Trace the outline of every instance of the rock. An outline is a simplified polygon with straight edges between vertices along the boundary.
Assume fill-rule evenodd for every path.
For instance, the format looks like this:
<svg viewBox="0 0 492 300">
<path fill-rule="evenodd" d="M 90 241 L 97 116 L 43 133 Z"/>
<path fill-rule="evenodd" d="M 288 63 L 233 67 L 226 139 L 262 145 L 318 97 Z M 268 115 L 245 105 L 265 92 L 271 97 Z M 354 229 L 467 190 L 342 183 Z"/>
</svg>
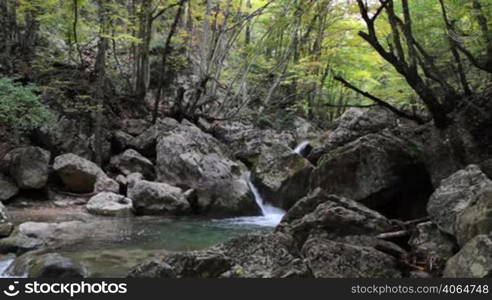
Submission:
<svg viewBox="0 0 492 300">
<path fill-rule="evenodd" d="M 38 147 L 26 147 L 15 149 L 8 154 L 7 154 L 9 162 L 9 170 L 10 174 L 20 189 L 42 189 L 46 184 L 48 179 L 49 167 L 51 156 L 50 152 Z"/>
<path fill-rule="evenodd" d="M 0 202 L 0 222 L 5 222 L 9 220 L 9 216 L 6 209 L 4 205 Z"/>
<path fill-rule="evenodd" d="M 417 270 L 419 271 L 412 271 L 410 272 L 408 277 L 411 278 L 432 278 L 432 275 L 424 271 Z"/>
<path fill-rule="evenodd" d="M 179 253 L 166 256 L 162 259 L 153 259 L 142 264 L 136 267 L 130 272 L 129 277 L 137 277 L 180 278 L 211 278 L 218 277 L 230 268 L 231 264 L 230 260 L 224 254 L 219 251 L 215 251 L 213 250 L 197 251 L 186 253 Z"/>
<path fill-rule="evenodd" d="M 0 240 L 0 253 L 4 254 L 9 253 L 13 253 L 18 255 L 34 250 L 38 249 L 44 246 L 44 242 L 39 239 L 30 237 L 24 234 L 17 234 L 16 235 L 14 231 L 9 237 Z"/>
<path fill-rule="evenodd" d="M 111 145 L 112 145 L 112 153 L 120 153 L 130 148 L 134 147 L 135 143 L 135 139 L 136 138 L 131 135 L 120 130 L 118 130 L 114 132 Z"/>
<path fill-rule="evenodd" d="M 251 200 L 254 197 L 245 179 L 240 178 L 223 182 L 218 181 L 206 190 L 198 191 L 192 188 L 193 194 L 185 198 L 193 200 L 189 203 L 193 206 L 194 211 L 205 215 L 221 217 L 224 216 L 247 215 L 260 215 L 261 211 L 257 204 Z"/>
<path fill-rule="evenodd" d="M 139 181 L 144 180 L 144 178 L 142 174 L 138 173 L 133 173 L 126 176 L 126 181 L 128 186 L 132 185 Z"/>
<path fill-rule="evenodd" d="M 489 100 L 491 95 L 489 92 L 484 95 L 462 102 L 451 115 L 452 121 L 448 127 L 444 129 L 438 129 L 431 123 L 425 125 L 413 135 L 413 140 L 419 140 L 425 149 L 424 154 L 424 159 L 432 179 L 433 184 L 437 188 L 441 181 L 471 164 L 482 165 L 484 174 L 490 174 L 486 161 L 491 158 L 492 150 L 492 132 L 490 129 L 492 125 L 492 105 Z M 467 107 L 475 107 L 472 109 L 467 109 Z"/>
<path fill-rule="evenodd" d="M 278 233 L 274 234 L 250 234 L 231 239 L 220 246 L 228 258 L 229 256 L 234 264 L 228 272 L 223 274 L 222 277 L 243 278 L 284 278 L 307 277 L 312 277 L 312 274 L 305 264 L 302 258 L 294 247 L 292 239 L 287 235 Z"/>
<path fill-rule="evenodd" d="M 368 134 L 350 143 L 330 151 L 319 160 L 317 168 L 311 174 L 311 188 L 321 187 L 329 193 L 349 198 L 363 203 L 371 208 L 387 212 L 393 217 L 399 217 L 409 219 L 421 217 L 426 215 L 425 208 L 428 197 L 432 192 L 432 186 L 425 168 L 419 160 L 419 152 L 417 148 L 412 146 L 411 142 L 403 140 L 389 133 Z"/>
<path fill-rule="evenodd" d="M 7 237 L 12 233 L 14 226 L 10 221 L 9 223 L 9 216 L 7 213 L 5 206 L 0 202 L 0 238 Z"/>
<path fill-rule="evenodd" d="M 141 134 L 147 129 L 149 124 L 146 120 L 140 119 L 124 119 L 122 123 L 122 127 L 123 131 L 130 134 L 130 135 L 137 136 Z"/>
<path fill-rule="evenodd" d="M 102 192 L 106 192 L 119 193 L 120 189 L 120 184 L 115 180 L 110 178 L 104 173 L 100 173 L 97 178 L 94 187 L 94 192 L 97 193 Z"/>
<path fill-rule="evenodd" d="M 8 200 L 17 195 L 19 191 L 19 190 L 14 181 L 8 177 L 0 173 L 0 202 L 3 201 Z"/>
<path fill-rule="evenodd" d="M 128 277 L 133 278 L 175 278 L 179 276 L 174 272 L 174 268 L 162 260 L 157 259 L 153 259 L 144 262 L 144 263 L 138 265 L 132 269 L 128 275 Z"/>
<path fill-rule="evenodd" d="M 67 222 L 53 223 L 31 222 L 26 222 L 19 225 L 8 238 L 0 239 L 0 253 L 12 253 L 21 254 L 33 250 L 43 248 L 48 246 L 53 247 L 58 247 L 62 245 L 69 245 L 79 241 L 79 242 L 90 236 L 89 224 L 79 221 L 71 221 Z"/>
<path fill-rule="evenodd" d="M 132 199 L 134 208 L 138 214 L 163 215 L 181 215 L 191 212 L 189 204 L 180 188 L 164 183 L 151 182 L 143 180 L 135 180 L 128 187 L 128 197 Z"/>
<path fill-rule="evenodd" d="M 0 238 L 2 238 L 10 236 L 10 235 L 14 229 L 14 225 L 12 223 L 8 222 L 0 222 Z"/>
<path fill-rule="evenodd" d="M 132 200 L 121 195 L 116 194 L 108 192 L 102 192 L 91 198 L 87 204 L 87 208 L 89 212 L 97 215 L 114 216 L 127 216 L 132 215 L 133 207 Z"/>
<path fill-rule="evenodd" d="M 392 257 L 381 252 L 371 247 L 365 247 L 352 245 L 319 238 L 312 238 L 305 243 L 302 249 L 302 253 L 306 260 L 309 268 L 316 278 L 400 278 L 401 274 L 396 265 L 396 260 Z"/>
<path fill-rule="evenodd" d="M 429 200 L 427 207 L 428 212 L 433 222 L 445 233 L 457 236 L 456 228 L 457 218 L 460 213 L 468 207 L 476 203 L 484 186 L 492 183 L 480 170 L 477 165 L 469 165 L 466 169 L 458 171 L 446 179 L 442 181 L 440 186 L 432 195 Z M 462 218 L 466 219 L 467 215 Z M 464 219 L 463 222 L 468 223 Z M 470 227 L 468 225 L 464 227 Z"/>
<path fill-rule="evenodd" d="M 483 173 L 490 179 L 492 179 L 492 159 L 488 159 L 484 161 L 483 160 L 480 164 L 480 167 Z"/>
<path fill-rule="evenodd" d="M 301 259 L 289 253 L 291 249 L 278 233 L 267 235 L 248 235 L 232 239 L 225 243 L 206 250 L 169 254 L 157 259 L 153 259 L 137 266 L 130 273 L 130 277 L 189 277 L 212 278 L 222 277 L 235 278 L 273 278 L 296 277 L 305 277 L 311 275 Z"/>
<path fill-rule="evenodd" d="M 28 264 L 28 271 L 27 269 L 28 278 L 82 278 L 86 277 L 86 272 L 83 267 L 76 263 L 72 260 L 68 258 L 57 253 L 48 253 L 41 255 L 37 256 L 30 260 Z"/>
<path fill-rule="evenodd" d="M 422 254 L 426 257 L 435 259 L 437 258 L 442 261 L 445 261 L 451 257 L 452 257 L 455 252 L 456 245 L 450 237 L 441 232 L 435 224 L 431 222 L 424 222 L 426 223 L 421 223 L 416 226 L 415 231 L 409 241 L 409 244 L 416 253 Z"/>
<path fill-rule="evenodd" d="M 115 181 L 109 178 L 95 163 L 70 153 L 71 154 L 66 154 L 56 157 L 53 166 L 54 169 L 65 185 L 68 191 L 78 193 L 87 193 L 107 191 L 119 193 L 119 184 Z"/>
<path fill-rule="evenodd" d="M 492 232 L 492 181 L 488 181 L 475 196 L 476 200 L 472 201 L 469 205 L 457 214 L 457 217 L 455 227 L 456 236 L 459 244 L 463 245 L 477 235 L 482 234 L 487 234 Z"/>
<path fill-rule="evenodd" d="M 258 158 L 253 170 L 253 182 L 266 202 L 274 204 L 285 209 L 289 209 L 297 200 L 306 195 L 309 187 L 309 177 L 313 169 L 313 167 L 310 162 L 287 147 L 280 144 L 275 144 L 269 147 L 262 147 L 262 151 Z"/>
<path fill-rule="evenodd" d="M 112 158 L 110 163 L 111 167 L 123 174 L 128 175 L 132 173 L 141 173 L 147 179 L 151 180 L 155 177 L 154 172 L 154 166 L 152 162 L 133 149 L 129 149 L 121 154 Z"/>
<path fill-rule="evenodd" d="M 117 183 L 121 186 L 126 187 L 128 185 L 128 181 L 126 176 L 119 174 L 121 175 L 118 175 L 115 179 Z M 144 177 L 140 178 L 143 179 L 143 178 Z"/>
<path fill-rule="evenodd" d="M 330 239 L 334 239 L 346 236 L 356 236 L 361 235 L 372 236 L 392 230 L 393 226 L 389 220 L 377 212 L 367 208 L 360 204 L 352 200 L 329 194 L 321 189 L 316 189 L 307 196 L 296 203 L 285 215 L 276 231 L 287 232 L 292 235 L 296 245 L 301 248 L 305 241 L 310 235 L 322 233 Z"/>
<path fill-rule="evenodd" d="M 181 187 L 186 190 L 194 188 L 197 192 L 199 205 L 204 205 L 198 209 L 205 213 L 216 214 L 224 208 L 224 200 L 232 203 L 226 207 L 232 208 L 236 207 L 242 209 L 238 211 L 229 211 L 227 215 L 254 215 L 259 211 L 250 192 L 245 194 L 244 185 L 238 183 L 246 169 L 243 165 L 232 160 L 226 150 L 215 138 L 203 132 L 197 127 L 185 120 L 181 125 L 174 120 L 165 119 L 161 122 L 161 126 L 166 126 L 166 130 L 160 132 L 157 148 L 157 171 L 158 181 Z M 236 187 L 231 190 L 231 186 Z"/>
<path fill-rule="evenodd" d="M 394 114 L 382 108 L 376 107 L 371 109 L 353 108 L 348 109 L 339 119 L 337 119 L 332 130 L 328 131 L 326 135 L 322 135 L 321 140 L 317 144 L 318 144 L 309 155 L 309 160 L 316 164 L 321 156 L 339 147 L 349 143 L 365 135 L 380 132 L 388 128 L 394 128 L 397 124 L 397 119 Z"/>
<path fill-rule="evenodd" d="M 51 200 L 55 206 L 59 207 L 72 208 L 78 206 L 86 205 L 92 194 L 84 194 L 66 193 L 57 189 L 47 188 L 47 199 Z"/>
<path fill-rule="evenodd" d="M 298 117 L 296 117 L 294 121 L 295 135 L 298 141 L 299 140 L 306 140 L 318 137 L 321 133 L 320 129 L 316 127 L 310 122 L 305 119 Z"/>
<path fill-rule="evenodd" d="M 443 275 L 444 277 L 463 278 L 490 278 L 492 275 L 492 235 L 478 235 L 470 241 L 454 256 L 447 262 Z"/>
<path fill-rule="evenodd" d="M 61 116 L 55 123 L 50 126 L 44 126 L 34 131 L 31 137 L 34 143 L 48 150 L 55 155 L 59 155 L 65 153 L 72 153 L 89 160 L 94 159 L 95 155 L 94 138 L 92 126 L 93 120 L 88 118 Z M 109 159 L 110 150 L 111 145 L 109 141 L 111 136 L 111 131 L 104 127 L 102 133 L 102 146 L 103 160 L 106 161 Z"/>
<path fill-rule="evenodd" d="M 279 132 L 269 129 L 264 129 L 256 127 L 250 123 L 245 123 L 237 121 L 225 121 L 214 125 L 211 130 L 217 139 L 229 147 L 235 157 L 246 163 L 249 167 L 253 166 L 256 159 L 261 153 L 262 147 L 280 143 L 286 147 L 292 147 L 295 143 L 295 139 L 292 133 L 286 132 Z"/>
<path fill-rule="evenodd" d="M 143 132 L 136 137 L 133 142 L 133 147 L 146 157 L 155 158 L 156 156 L 156 149 L 157 141 L 162 132 L 168 132 L 172 130 L 180 124 L 176 120 L 169 118 L 164 119 L 159 119 L 156 124 L 148 128 Z"/>
</svg>

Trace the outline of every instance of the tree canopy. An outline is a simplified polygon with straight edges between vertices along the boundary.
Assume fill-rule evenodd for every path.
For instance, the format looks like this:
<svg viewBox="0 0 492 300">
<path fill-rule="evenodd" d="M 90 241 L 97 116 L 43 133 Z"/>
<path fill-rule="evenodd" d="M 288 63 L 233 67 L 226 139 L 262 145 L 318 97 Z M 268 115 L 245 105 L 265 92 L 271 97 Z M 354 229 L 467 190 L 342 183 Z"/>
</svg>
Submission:
<svg viewBox="0 0 492 300">
<path fill-rule="evenodd" d="M 349 107 L 383 106 L 405 118 L 421 123 L 433 118 L 437 127 L 446 127 L 447 115 L 462 102 L 490 86 L 492 66 L 492 2 L 480 0 L 425 0 L 419 1 L 397 0 L 227 0 L 223 1 L 211 0 L 52 0 L 46 1 L 4 0 L 0 5 L 0 72 L 9 77 L 19 77 L 40 87 L 45 98 L 57 98 L 57 104 L 67 110 L 88 112 L 92 115 L 112 111 L 122 97 L 129 99 L 134 110 L 152 117 L 154 123 L 160 115 L 195 121 L 202 117 L 212 122 L 253 115 L 257 120 L 280 126 L 294 116 L 303 116 L 325 126 Z M 61 65 L 74 71 L 69 79 L 46 80 L 46 75 L 60 69 Z"/>
</svg>

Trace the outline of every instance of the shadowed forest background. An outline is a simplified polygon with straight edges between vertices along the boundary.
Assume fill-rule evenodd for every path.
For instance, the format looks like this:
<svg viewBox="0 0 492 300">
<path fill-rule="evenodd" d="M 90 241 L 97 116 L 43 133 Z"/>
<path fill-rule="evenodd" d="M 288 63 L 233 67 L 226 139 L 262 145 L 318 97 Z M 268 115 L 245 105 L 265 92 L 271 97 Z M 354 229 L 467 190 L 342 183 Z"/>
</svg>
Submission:
<svg viewBox="0 0 492 300">
<path fill-rule="evenodd" d="M 155 0 L 129 1 L 18 1 L 4 0 L 1 4 L 1 69 L 4 89 L 19 89 L 19 94 L 35 87 L 34 95 L 23 106 L 9 107 L 9 99 L 2 98 L 1 109 L 3 124 L 19 131 L 28 130 L 51 118 L 44 107 L 49 107 L 61 113 L 91 116 L 96 123 L 99 114 L 150 116 L 154 121 L 161 115 L 194 121 L 201 117 L 211 121 L 217 121 L 253 115 L 256 122 L 276 127 L 288 126 L 294 115 L 304 116 L 323 128 L 350 106 L 383 105 L 408 118 L 423 121 L 434 118 L 439 125 L 446 123 L 444 116 L 466 97 L 470 97 L 488 87 L 492 62 L 491 33 L 489 27 L 492 5 L 486 1 L 357 1 L 314 0 L 310 1 L 257 1 L 249 0 L 205 1 L 159 1 Z M 15 82 L 29 85 L 28 89 L 16 88 Z M 373 95 L 369 98 L 356 92 L 355 88 Z"/>
</svg>

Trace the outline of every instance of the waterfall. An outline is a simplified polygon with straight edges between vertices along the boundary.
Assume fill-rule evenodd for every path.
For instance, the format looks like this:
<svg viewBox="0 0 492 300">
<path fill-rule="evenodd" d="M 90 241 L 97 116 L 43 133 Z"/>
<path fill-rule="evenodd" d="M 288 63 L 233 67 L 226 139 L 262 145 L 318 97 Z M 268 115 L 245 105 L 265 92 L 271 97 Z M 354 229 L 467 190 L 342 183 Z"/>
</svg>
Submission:
<svg viewBox="0 0 492 300">
<path fill-rule="evenodd" d="M 296 153 L 301 155 L 304 149 L 309 145 L 309 141 L 304 141 L 300 143 L 293 151 Z"/>
<path fill-rule="evenodd" d="M 255 201 L 261 210 L 262 216 L 258 217 L 235 218 L 244 223 L 252 223 L 264 226 L 276 226 L 281 220 L 285 212 L 281 209 L 264 202 L 258 190 L 252 182 L 251 178 L 251 174 L 249 171 L 246 175 L 246 180 L 249 187 L 254 196 Z"/>
</svg>

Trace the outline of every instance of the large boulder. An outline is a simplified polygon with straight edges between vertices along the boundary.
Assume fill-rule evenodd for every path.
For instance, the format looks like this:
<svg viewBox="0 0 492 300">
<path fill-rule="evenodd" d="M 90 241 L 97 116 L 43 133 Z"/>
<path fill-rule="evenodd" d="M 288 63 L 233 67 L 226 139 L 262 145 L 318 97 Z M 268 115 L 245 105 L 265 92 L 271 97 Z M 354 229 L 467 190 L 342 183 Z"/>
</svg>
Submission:
<svg viewBox="0 0 492 300">
<path fill-rule="evenodd" d="M 470 241 L 454 256 L 447 262 L 443 275 L 444 277 L 467 278 L 490 278 L 492 275 L 492 236 L 490 235 L 478 235 Z"/>
<path fill-rule="evenodd" d="M 231 267 L 231 261 L 220 251 L 212 249 L 210 250 L 179 253 L 166 256 L 160 259 L 152 259 L 137 266 L 129 272 L 129 277 L 146 278 L 211 278 L 218 277 L 225 272 Z"/>
<path fill-rule="evenodd" d="M 475 165 L 470 165 L 466 169 L 458 171 L 446 179 L 442 181 L 440 186 L 432 195 L 428 203 L 427 210 L 434 223 L 444 232 L 458 237 L 459 242 L 462 245 L 475 235 L 481 233 L 488 233 L 492 225 L 492 220 L 487 215 L 490 210 L 490 204 L 492 200 L 490 196 L 490 190 L 492 183 L 481 171 L 479 167 Z M 459 218 L 460 226 L 456 226 Z"/>
<path fill-rule="evenodd" d="M 33 132 L 31 138 L 35 144 L 48 150 L 54 155 L 59 155 L 65 153 L 73 153 L 86 159 L 91 160 L 95 158 L 96 149 L 95 144 L 95 138 L 93 132 L 93 119 L 74 115 L 68 116 L 65 114 L 60 116 L 58 120 L 49 126 L 43 126 Z M 111 132 L 107 126 L 104 126 L 102 132 L 102 152 L 103 160 L 107 161 L 111 152 L 110 136 Z"/>
<path fill-rule="evenodd" d="M 9 170 L 10 174 L 20 189 L 41 189 L 46 185 L 49 173 L 49 167 L 51 156 L 50 152 L 38 147 L 25 147 L 19 148 L 13 150 L 8 154 L 6 159 L 9 161 Z"/>
<path fill-rule="evenodd" d="M 321 187 L 329 193 L 338 195 L 359 201 L 372 208 L 387 212 L 391 217 L 414 218 L 426 215 L 425 208 L 428 197 L 432 192 L 432 186 L 425 168 L 419 159 L 420 154 L 417 148 L 409 141 L 402 140 L 388 132 L 369 134 L 338 148 L 331 150 L 320 159 L 317 167 L 311 174 L 311 188 Z"/>
<path fill-rule="evenodd" d="M 79 221 L 70 221 L 68 222 L 51 223 L 35 222 L 26 222 L 19 225 L 9 237 L 0 240 L 0 253 L 15 253 L 19 255 L 24 253 L 30 251 L 46 247 L 59 247 L 63 245 L 68 245 L 85 240 L 91 233 L 90 224 Z"/>
<path fill-rule="evenodd" d="M 401 272 L 398 268 L 397 262 L 394 257 L 382 252 L 371 246 L 363 246 L 330 240 L 318 237 L 314 237 L 309 239 L 304 245 L 302 249 L 302 253 L 310 270 L 316 278 L 401 278 Z"/>
<path fill-rule="evenodd" d="M 27 255 L 17 260 L 14 264 L 15 273 L 20 272 L 21 269 L 24 269 L 21 275 L 27 274 L 27 278 L 84 278 L 87 274 L 86 270 L 81 266 L 72 260 L 58 253 L 45 253 L 47 254 L 35 255 Z"/>
<path fill-rule="evenodd" d="M 400 278 L 402 273 L 398 270 L 396 260 L 392 257 L 371 247 L 358 246 L 315 237 L 317 238 L 310 238 L 304 245 L 302 249 L 302 253 L 310 270 L 316 278 Z"/>
<path fill-rule="evenodd" d="M 286 214 L 279 225 L 276 231 L 286 232 L 292 235 L 296 245 L 300 248 L 310 236 L 321 234 L 325 237 L 332 239 L 337 239 L 341 237 L 354 236 L 377 236 L 378 234 L 392 230 L 393 226 L 390 221 L 380 214 L 352 200 L 329 194 L 325 191 L 318 188 L 302 199 L 297 202 Z"/>
<path fill-rule="evenodd" d="M 245 171 L 245 167 L 240 163 L 233 161 L 224 146 L 212 136 L 203 132 L 199 128 L 185 120 L 181 124 L 171 119 L 164 119 L 159 126 L 167 128 L 159 133 L 157 148 L 157 173 L 158 181 L 181 187 L 186 190 L 191 189 L 196 190 L 198 199 L 196 203 L 199 205 L 198 209 L 204 213 L 217 214 L 214 207 L 219 206 L 218 210 L 222 210 L 224 201 L 231 202 L 230 208 L 239 208 L 239 211 L 228 211 L 226 215 L 253 215 L 259 212 L 251 193 L 245 193 L 244 184 L 241 186 L 233 183 L 242 180 L 242 175 Z M 238 187 L 230 189 L 232 185 Z"/>
<path fill-rule="evenodd" d="M 394 114 L 383 108 L 376 107 L 371 109 L 355 108 L 350 108 L 335 121 L 333 128 L 317 139 L 320 140 L 314 143 L 316 145 L 309 155 L 309 159 L 315 164 L 321 157 L 324 154 L 343 145 L 353 141 L 365 135 L 382 131 L 385 129 L 397 126 L 398 122 Z"/>
<path fill-rule="evenodd" d="M 455 252 L 456 246 L 454 240 L 449 235 L 442 233 L 436 225 L 431 221 L 417 224 L 413 233 L 409 241 L 409 244 L 414 252 L 425 257 L 431 258 L 435 260 L 444 261 L 448 260 Z"/>
<path fill-rule="evenodd" d="M 188 277 L 215 278 L 219 277 L 236 278 L 274 278 L 297 277 L 309 277 L 310 273 L 301 258 L 290 253 L 292 249 L 287 241 L 278 234 L 270 234 L 268 235 L 248 235 L 236 238 L 207 250 L 169 254 L 163 257 L 144 262 L 133 269 L 130 274 L 131 277 Z"/>
<path fill-rule="evenodd" d="M 137 214 L 162 215 L 183 215 L 191 212 L 191 208 L 189 203 L 184 194 L 182 189 L 170 185 L 165 183 L 152 182 L 143 180 L 133 180 L 128 187 L 128 197 L 133 200 L 133 205 L 137 213 Z"/>
<path fill-rule="evenodd" d="M 291 236 L 294 247 L 298 249 L 315 277 L 402 277 L 398 269 L 397 258 L 405 254 L 405 251 L 393 243 L 379 239 L 378 235 L 382 233 L 395 230 L 394 224 L 389 220 L 380 214 L 355 201 L 327 193 L 323 189 L 318 188 L 297 202 L 286 214 L 275 231 Z"/>
<path fill-rule="evenodd" d="M 208 189 L 199 191 L 193 190 L 194 192 L 193 197 L 187 197 L 195 212 L 215 216 L 232 216 L 244 214 L 251 215 L 258 215 L 261 213 L 260 209 L 255 202 L 251 200 L 254 196 L 247 182 L 244 178 L 237 178 L 233 180 L 222 182 L 218 181 Z"/>
<path fill-rule="evenodd" d="M 291 236 L 279 233 L 273 234 L 251 234 L 232 239 L 224 243 L 221 247 L 227 256 L 233 260 L 233 265 L 229 272 L 223 274 L 222 277 L 243 278 L 284 278 L 307 277 L 313 277 L 294 245 Z"/>
<path fill-rule="evenodd" d="M 477 235 L 482 234 L 487 234 L 492 232 L 492 181 L 488 181 L 482 188 L 477 196 L 476 201 L 471 202 L 469 206 L 465 208 L 457 214 L 457 218 L 455 226 L 456 236 L 459 244 L 463 245 Z"/>
<path fill-rule="evenodd" d="M 0 174 L 0 202 L 3 201 L 8 200 L 15 196 L 19 191 L 19 189 L 13 180 L 6 176 L 1 173 Z"/>
<path fill-rule="evenodd" d="M 133 207 L 132 200 L 121 195 L 109 192 L 102 192 L 92 197 L 88 202 L 86 206 L 89 212 L 97 215 L 112 216 L 127 216 L 132 215 L 133 211 Z"/>
<path fill-rule="evenodd" d="M 128 175 L 132 173 L 140 173 L 147 179 L 152 180 L 154 177 L 154 166 L 152 162 L 148 159 L 143 156 L 135 150 L 129 149 L 122 153 L 112 158 L 111 159 L 110 164 L 112 168 L 125 175 Z"/>
<path fill-rule="evenodd" d="M 118 192 L 119 186 L 116 181 L 112 180 L 105 174 L 101 168 L 94 163 L 71 153 L 61 155 L 55 158 L 53 168 L 60 178 L 68 191 L 78 193 L 88 193 L 106 191 L 111 191 Z"/>
<path fill-rule="evenodd" d="M 211 131 L 218 140 L 227 145 L 232 152 L 235 158 L 239 159 L 250 166 L 253 164 L 256 159 L 261 153 L 262 147 L 280 143 L 286 147 L 293 147 L 295 143 L 295 138 L 293 134 L 288 132 L 277 132 L 271 129 L 266 129 L 255 127 L 251 122 L 247 123 L 239 121 L 225 121 L 212 126 Z"/>
<path fill-rule="evenodd" d="M 274 144 L 269 147 L 261 146 L 262 150 L 254 166 L 252 174 L 253 182 L 262 196 L 263 200 L 274 204 L 285 209 L 289 209 L 297 200 L 306 195 L 309 187 L 309 177 L 313 169 L 313 167 L 309 161 L 289 148 L 281 144 Z"/>
</svg>

